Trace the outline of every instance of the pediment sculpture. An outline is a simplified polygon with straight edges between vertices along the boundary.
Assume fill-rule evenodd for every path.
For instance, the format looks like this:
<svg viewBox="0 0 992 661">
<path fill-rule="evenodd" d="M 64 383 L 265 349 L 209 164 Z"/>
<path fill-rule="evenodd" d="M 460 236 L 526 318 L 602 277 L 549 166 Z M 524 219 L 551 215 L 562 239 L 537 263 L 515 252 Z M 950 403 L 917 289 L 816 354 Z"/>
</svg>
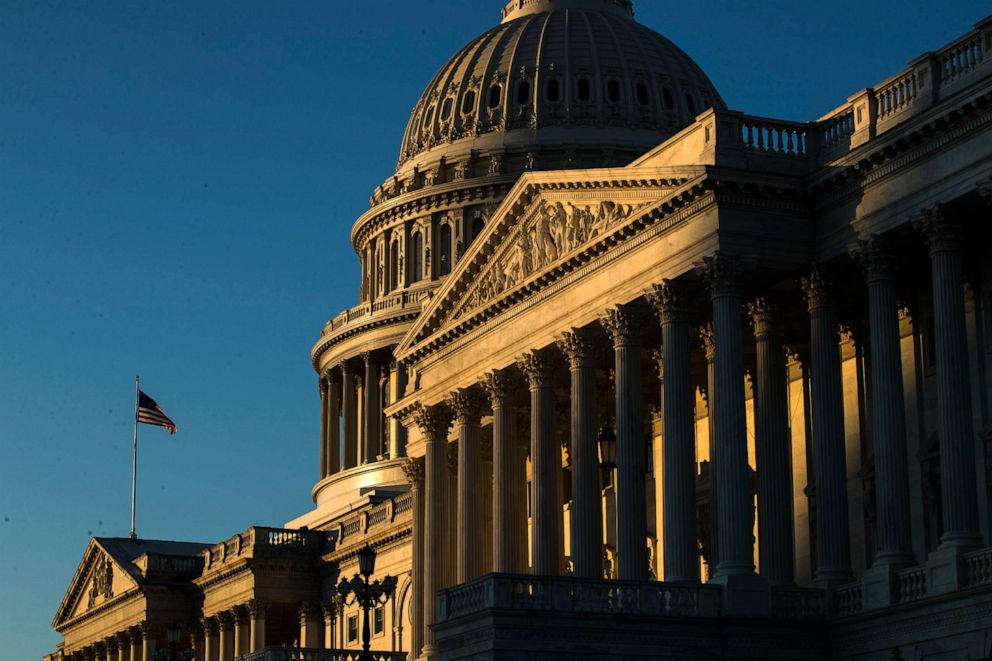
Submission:
<svg viewBox="0 0 992 661">
<path fill-rule="evenodd" d="M 90 586 L 88 594 L 88 609 L 93 608 L 98 598 L 110 599 L 113 595 L 113 562 L 107 555 L 99 558 L 95 561 L 91 575 Z"/>
</svg>

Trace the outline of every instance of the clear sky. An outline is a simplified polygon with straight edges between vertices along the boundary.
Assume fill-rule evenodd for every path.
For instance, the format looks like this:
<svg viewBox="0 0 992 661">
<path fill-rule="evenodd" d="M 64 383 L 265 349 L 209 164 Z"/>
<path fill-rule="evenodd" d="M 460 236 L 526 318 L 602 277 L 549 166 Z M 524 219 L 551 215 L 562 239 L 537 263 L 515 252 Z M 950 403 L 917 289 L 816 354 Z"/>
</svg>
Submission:
<svg viewBox="0 0 992 661">
<path fill-rule="evenodd" d="M 374 187 L 392 173 L 409 111 L 436 69 L 465 42 L 498 22 L 500 0 L 230 1 L 73 2 L 54 0 L 0 1 L 0 658 L 39 659 L 59 641 L 49 625 L 90 536 L 126 536 L 128 531 L 134 375 L 180 426 L 178 435 L 143 426 L 139 454 L 139 534 L 144 537 L 216 542 L 253 524 L 279 525 L 312 507 L 309 493 L 317 474 L 318 393 L 308 353 L 326 319 L 357 302 L 358 268 L 347 235 Z M 983 0 L 708 1 L 636 0 L 637 18 L 683 47 L 710 76 L 732 109 L 778 118 L 813 119 L 843 103 L 847 96 L 898 71 L 907 61 L 964 33 L 990 9 Z"/>
</svg>

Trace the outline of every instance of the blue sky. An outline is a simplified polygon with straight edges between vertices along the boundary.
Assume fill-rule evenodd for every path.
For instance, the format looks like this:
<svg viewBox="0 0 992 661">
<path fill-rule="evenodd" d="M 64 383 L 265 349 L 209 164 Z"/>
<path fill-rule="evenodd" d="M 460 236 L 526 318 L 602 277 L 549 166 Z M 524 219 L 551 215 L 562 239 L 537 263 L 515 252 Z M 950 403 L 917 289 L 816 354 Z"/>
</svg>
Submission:
<svg viewBox="0 0 992 661">
<path fill-rule="evenodd" d="M 58 642 L 50 622 L 91 535 L 125 536 L 128 531 L 134 375 L 181 427 L 178 435 L 144 426 L 140 444 L 138 531 L 144 537 L 214 542 L 254 524 L 278 525 L 312 507 L 309 494 L 317 473 L 318 394 L 307 354 L 326 319 L 357 301 L 358 269 L 347 235 L 374 187 L 392 173 L 408 113 L 436 69 L 466 41 L 498 22 L 499 0 L 320 2 L 81 2 L 6 0 L 0 5 L 0 590 L 0 639 L 5 659 L 38 659 Z M 981 0 L 837 2 L 710 0 L 704 3 L 637 0 L 637 19 L 678 43 L 707 71 L 731 108 L 776 118 L 813 119 L 843 103 L 847 96 L 898 71 L 909 60 L 960 35 L 990 10 Z"/>
</svg>

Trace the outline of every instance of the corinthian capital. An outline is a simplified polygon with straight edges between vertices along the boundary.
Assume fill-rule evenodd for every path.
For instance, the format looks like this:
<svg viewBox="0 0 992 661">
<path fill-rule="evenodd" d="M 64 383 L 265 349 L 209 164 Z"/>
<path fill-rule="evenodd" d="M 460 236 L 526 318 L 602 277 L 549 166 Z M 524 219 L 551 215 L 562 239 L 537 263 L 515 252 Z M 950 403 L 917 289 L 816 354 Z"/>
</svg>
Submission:
<svg viewBox="0 0 992 661">
<path fill-rule="evenodd" d="M 508 404 L 512 396 L 513 388 L 517 381 L 510 373 L 504 370 L 497 370 L 484 375 L 482 381 L 482 385 L 490 399 L 492 406 L 495 408 L 504 406 Z"/>
<path fill-rule="evenodd" d="M 870 279 L 894 277 L 895 273 L 895 265 L 889 239 L 876 235 L 871 235 L 848 247 L 848 252 L 851 257 L 858 261 Z"/>
<path fill-rule="evenodd" d="M 755 336 L 760 337 L 766 335 L 771 332 L 772 326 L 772 318 L 775 311 L 774 307 L 763 298 L 759 297 L 747 305 L 747 309 L 748 313 L 751 318 Z"/>
<path fill-rule="evenodd" d="M 745 266 L 739 257 L 725 255 L 718 253 L 712 256 L 704 257 L 702 261 L 694 265 L 697 275 L 707 282 L 710 289 L 711 297 L 734 295 L 740 295 L 743 285 L 743 277 L 745 270 Z"/>
<path fill-rule="evenodd" d="M 833 284 L 827 276 L 819 269 L 814 267 L 807 276 L 802 277 L 801 281 L 801 285 L 804 291 L 808 307 L 810 311 L 829 306 L 833 304 Z"/>
<path fill-rule="evenodd" d="M 452 415 L 447 406 L 440 405 L 429 407 L 420 406 L 414 413 L 414 420 L 427 440 L 430 441 L 443 443 L 447 441 L 447 436 L 452 420 Z"/>
<path fill-rule="evenodd" d="M 547 352 L 543 350 L 535 350 L 525 354 L 518 359 L 517 363 L 519 368 L 524 374 L 531 388 L 536 388 L 550 386 L 552 379 L 552 364 L 551 359 Z"/>
<path fill-rule="evenodd" d="M 606 310 L 600 318 L 600 322 L 616 346 L 624 346 L 636 343 L 640 333 L 640 316 L 627 305 L 613 307 Z"/>
<path fill-rule="evenodd" d="M 472 424 L 478 422 L 482 412 L 483 405 L 483 401 L 478 392 L 473 388 L 456 390 L 448 395 L 447 400 L 448 405 L 453 412 L 456 419 L 459 424 Z"/>
<path fill-rule="evenodd" d="M 414 488 L 422 487 L 424 478 L 424 464 L 422 459 L 418 458 L 408 458 L 402 466 L 404 473 L 409 484 Z"/>
<path fill-rule="evenodd" d="M 959 217 L 952 213 L 943 205 L 937 204 L 922 210 L 912 221 L 913 228 L 925 239 L 931 252 L 955 251 L 961 249 L 962 233 L 962 227 Z"/>
<path fill-rule="evenodd" d="M 685 300 L 677 285 L 672 280 L 663 280 L 661 284 L 652 285 L 651 289 L 646 294 L 646 298 L 660 319 L 662 324 L 682 322 L 686 320 L 686 307 Z"/>
<path fill-rule="evenodd" d="M 565 332 L 555 341 L 558 347 L 566 357 L 572 370 L 588 366 L 596 348 L 586 329 L 573 329 Z"/>
</svg>

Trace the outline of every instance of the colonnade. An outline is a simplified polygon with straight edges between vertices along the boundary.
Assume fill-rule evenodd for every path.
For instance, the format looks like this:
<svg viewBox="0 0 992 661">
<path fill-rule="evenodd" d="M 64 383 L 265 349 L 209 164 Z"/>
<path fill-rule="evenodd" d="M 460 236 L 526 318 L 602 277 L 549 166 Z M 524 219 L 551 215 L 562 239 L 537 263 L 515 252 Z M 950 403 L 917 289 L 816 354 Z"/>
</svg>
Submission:
<svg viewBox="0 0 992 661">
<path fill-rule="evenodd" d="M 232 661 L 235 657 L 260 650 L 265 647 L 265 605 L 255 600 L 250 601 L 200 620 L 198 634 L 193 637 L 193 647 L 197 658 L 206 661 Z"/>
<path fill-rule="evenodd" d="M 567 329 L 553 346 L 534 347 L 509 367 L 480 376 L 479 385 L 453 392 L 441 403 L 416 409 L 413 419 L 423 437 L 424 457 L 407 460 L 414 495 L 413 584 L 423 604 L 423 620 L 414 623 L 413 655 L 433 656 L 438 649 L 429 625 L 436 619 L 436 592 L 449 583 L 470 581 L 489 569 L 495 572 L 525 572 L 529 565 L 518 549 L 527 549 L 526 458 L 513 438 L 516 383 L 529 389 L 530 519 L 530 571 L 541 576 L 562 573 L 561 540 L 560 457 L 554 429 L 552 372 L 563 359 L 570 373 L 571 495 L 570 547 L 573 575 L 585 578 L 603 577 L 602 495 L 598 472 L 595 368 L 590 360 L 605 329 L 614 358 L 612 372 L 616 437 L 616 531 L 619 579 L 648 579 L 644 406 L 641 379 L 649 306 L 660 320 L 663 529 L 656 532 L 663 546 L 663 578 L 667 581 L 700 581 L 695 492 L 696 465 L 694 395 L 690 372 L 690 311 L 699 321 L 700 309 L 690 305 L 691 292 L 706 288 L 713 346 L 709 390 L 719 561 L 710 580 L 728 585 L 737 577 L 771 586 L 794 584 L 791 454 L 783 335 L 785 310 L 760 297 L 746 297 L 747 270 L 737 257 L 718 254 L 703 259 L 690 275 L 657 283 L 639 300 L 602 310 L 597 327 Z M 937 364 L 938 422 L 944 529 L 940 548 L 973 548 L 981 543 L 963 295 L 961 228 L 957 219 L 932 208 L 913 223 L 930 247 Z M 803 359 L 810 372 L 812 483 L 815 487 L 815 581 L 828 587 L 852 580 L 837 291 L 824 269 L 814 267 L 801 278 L 801 293 L 783 305 L 804 305 L 810 347 Z M 893 250 L 886 237 L 866 236 L 851 252 L 864 268 L 870 333 L 872 398 L 871 425 L 874 431 L 878 536 L 875 566 L 904 565 L 915 561 L 910 536 L 908 464 Z M 760 573 L 755 568 L 745 402 L 745 341 L 754 349 L 753 392 Z M 493 473 L 481 476 L 479 456 L 480 418 L 492 410 Z M 456 494 L 445 497 L 450 478 L 446 457 L 453 422 L 458 453 Z M 487 536 L 480 531 L 483 483 L 492 483 L 492 528 Z M 492 540 L 491 565 L 482 566 L 479 541 Z M 445 577 L 445 566 L 458 567 L 454 581 Z M 445 514 L 448 506 L 458 510 L 454 525 Z M 745 312 L 752 331 L 745 340 Z"/>
<path fill-rule="evenodd" d="M 406 429 L 396 420 L 385 420 L 383 413 L 384 403 L 393 403 L 402 397 L 406 387 L 406 369 L 401 362 L 385 358 L 386 353 L 366 351 L 358 359 L 346 360 L 322 374 L 318 382 L 321 401 L 321 428 L 319 462 L 321 480 L 341 471 L 377 461 L 381 458 L 398 458 L 405 454 Z"/>
<path fill-rule="evenodd" d="M 81 650 L 63 654 L 62 661 L 152 661 L 156 647 L 155 632 L 152 627 L 143 624 L 129 628 Z"/>
</svg>

